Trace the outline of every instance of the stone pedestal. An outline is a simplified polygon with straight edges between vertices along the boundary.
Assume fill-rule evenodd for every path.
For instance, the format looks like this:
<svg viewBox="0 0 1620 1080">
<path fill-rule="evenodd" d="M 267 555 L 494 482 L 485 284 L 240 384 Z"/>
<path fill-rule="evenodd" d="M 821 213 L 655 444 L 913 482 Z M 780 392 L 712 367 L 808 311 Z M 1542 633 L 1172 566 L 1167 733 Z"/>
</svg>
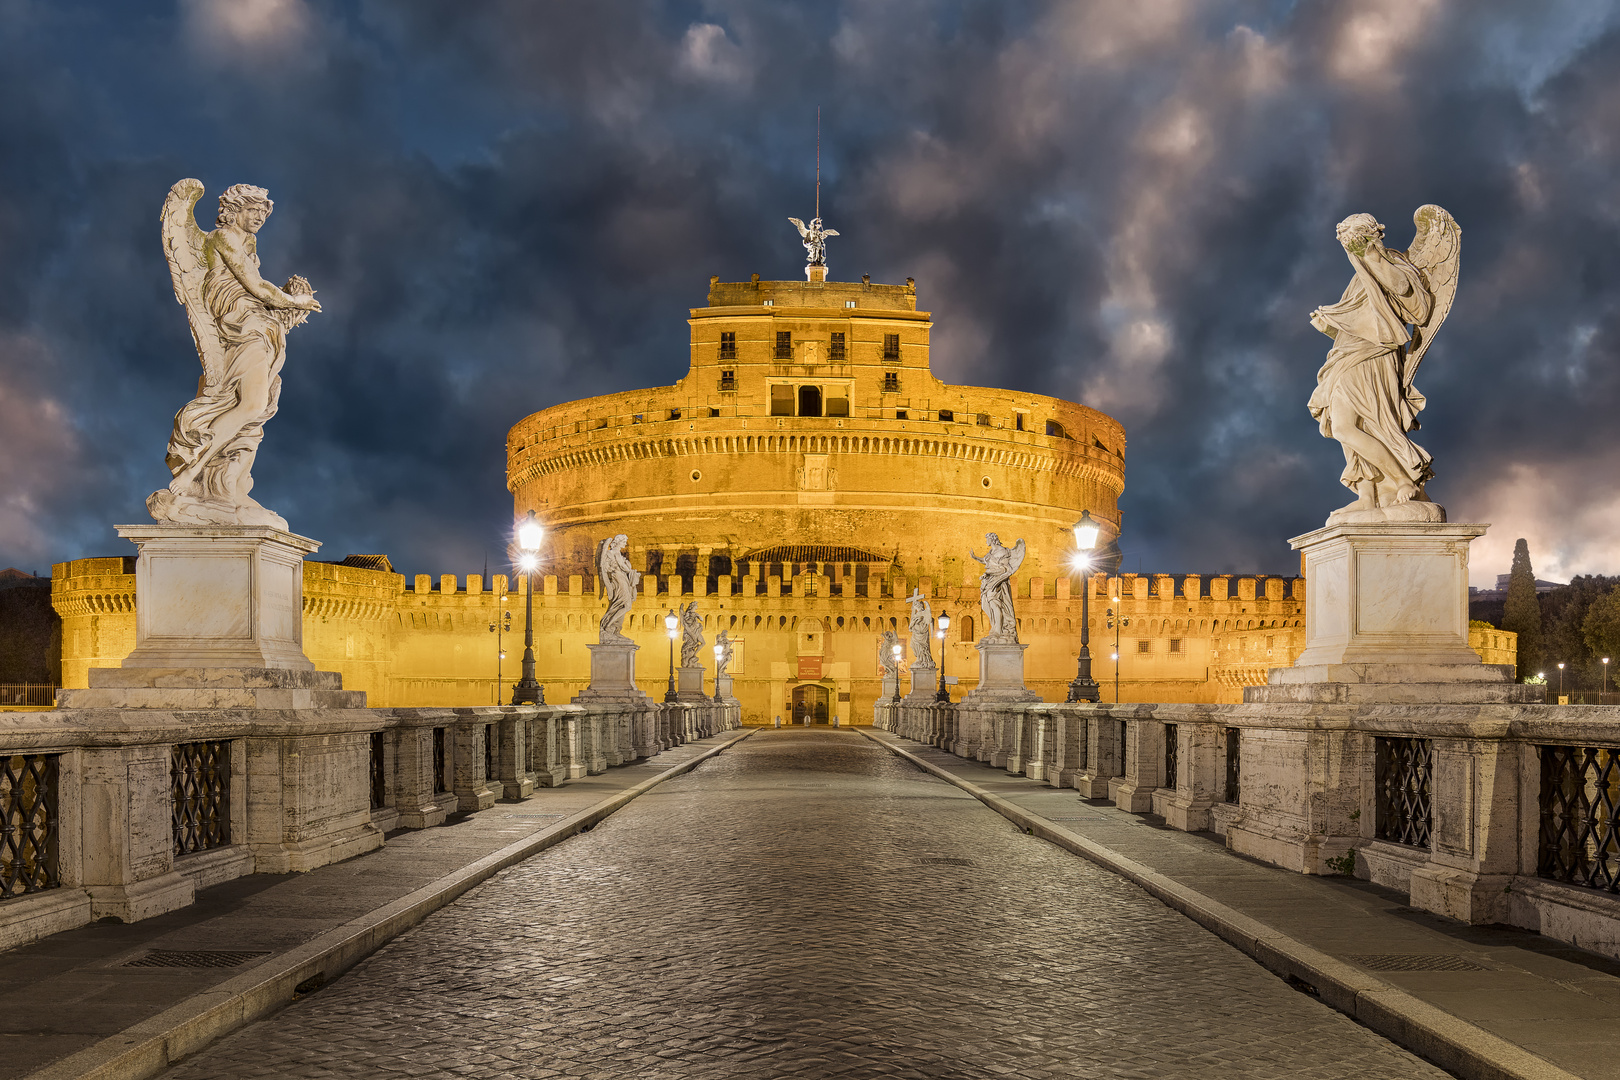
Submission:
<svg viewBox="0 0 1620 1080">
<path fill-rule="evenodd" d="M 303 558 L 319 549 L 319 542 L 274 528 L 231 526 L 184 526 L 150 524 L 116 526 L 119 534 L 137 545 L 136 584 L 138 600 L 135 650 L 122 661 L 125 668 L 162 669 L 233 668 L 314 671 L 302 648 Z"/>
<path fill-rule="evenodd" d="M 937 691 L 938 667 L 929 661 L 919 660 L 910 665 L 910 691 L 903 699 L 911 704 L 933 704 Z"/>
<path fill-rule="evenodd" d="M 1245 688 L 1245 701 L 1261 703 L 1530 703 L 1538 699 L 1538 688 L 1514 684 L 1510 668 L 1484 665 L 1468 645 L 1468 546 L 1488 528 L 1478 524 L 1404 522 L 1389 524 L 1335 524 L 1290 540 L 1291 547 L 1304 553 L 1307 581 L 1306 648 L 1291 668 L 1271 669 L 1266 686 Z"/>
<path fill-rule="evenodd" d="M 88 673 L 89 689 L 65 689 L 59 692 L 59 708 L 241 709 L 357 709 L 366 707 L 365 691 L 343 691 L 340 673 L 305 670 L 233 667 L 127 668 L 91 668 Z"/>
<path fill-rule="evenodd" d="M 572 700 L 579 703 L 600 702 L 618 702 L 638 704 L 651 700 L 635 685 L 635 653 L 640 647 L 630 642 L 587 644 L 591 657 L 591 681 L 587 688 Z"/>
<path fill-rule="evenodd" d="M 724 704 L 736 704 L 737 700 L 733 693 L 733 683 L 732 676 L 723 674 L 716 677 L 716 696 Z"/>
<path fill-rule="evenodd" d="M 1017 643 L 994 643 L 981 640 L 976 647 L 979 653 L 980 665 L 978 685 L 963 698 L 963 702 L 1014 702 L 1039 700 L 1039 695 L 1025 687 L 1023 679 L 1023 653 L 1028 646 Z"/>
<path fill-rule="evenodd" d="M 900 678 L 898 670 L 892 673 L 886 673 L 882 676 L 880 701 L 892 701 L 898 693 Z"/>
<path fill-rule="evenodd" d="M 677 670 L 677 700 L 694 704 L 707 703 L 711 700 L 704 690 L 705 669 L 700 665 L 692 667 L 680 666 Z"/>
</svg>

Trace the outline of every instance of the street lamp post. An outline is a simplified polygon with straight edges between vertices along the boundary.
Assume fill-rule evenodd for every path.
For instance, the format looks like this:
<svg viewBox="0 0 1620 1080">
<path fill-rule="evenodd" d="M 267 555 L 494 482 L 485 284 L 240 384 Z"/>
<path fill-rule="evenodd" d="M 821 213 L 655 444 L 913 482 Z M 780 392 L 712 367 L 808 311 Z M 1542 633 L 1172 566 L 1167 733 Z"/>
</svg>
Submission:
<svg viewBox="0 0 1620 1080">
<path fill-rule="evenodd" d="M 1098 682 L 1092 677 L 1089 643 L 1089 606 L 1091 552 L 1095 547 L 1100 529 L 1087 510 L 1083 510 L 1081 517 L 1072 527 L 1079 554 L 1076 559 L 1076 567 L 1082 571 L 1082 632 L 1076 679 L 1069 684 L 1067 702 L 1097 702 L 1100 697 Z"/>
<path fill-rule="evenodd" d="M 938 618 L 938 631 L 937 636 L 940 642 L 940 673 L 936 699 L 936 703 L 949 703 L 950 699 L 946 686 L 945 669 L 946 632 L 950 625 L 950 619 L 948 615 L 942 613 Z"/>
<path fill-rule="evenodd" d="M 526 576 L 525 643 L 521 678 L 514 687 L 512 705 L 544 705 L 543 687 L 536 680 L 532 617 L 534 573 L 538 563 L 538 552 L 545 532 L 531 509 L 517 530 L 517 543 L 521 552 L 520 565 Z"/>
<path fill-rule="evenodd" d="M 494 690 L 494 703 L 498 705 L 501 694 L 500 688 L 503 683 L 503 662 L 506 656 L 503 640 L 504 634 L 511 631 L 511 612 L 503 608 L 498 612 L 496 621 L 490 623 L 488 630 L 497 634 L 497 678 Z M 498 602 L 504 605 L 507 601 L 506 593 L 501 593 Z"/>
<path fill-rule="evenodd" d="M 1564 695 L 1564 676 L 1565 662 L 1558 662 L 1557 666 L 1559 670 L 1560 681 L 1559 684 L 1559 696 L 1561 700 Z"/>
<path fill-rule="evenodd" d="M 674 646 L 677 635 L 678 618 L 672 609 L 664 618 L 664 622 L 669 640 L 669 676 L 668 687 L 664 700 L 668 702 L 676 702 L 677 698 L 674 667 Z"/>
<path fill-rule="evenodd" d="M 1599 704 L 1603 704 L 1606 693 L 1606 676 L 1610 659 L 1609 657 L 1602 657 L 1601 662 L 1602 666 L 1601 670 L 1602 674 L 1602 679 Z"/>
<path fill-rule="evenodd" d="M 724 646 L 718 643 L 713 646 L 713 652 L 715 659 L 715 691 L 713 699 L 716 704 L 722 703 L 721 686 L 720 682 L 721 672 L 720 668 Z"/>
<path fill-rule="evenodd" d="M 903 646 L 897 643 L 892 648 L 892 653 L 895 664 L 895 674 L 896 684 L 893 702 L 897 707 L 901 701 L 900 688 L 900 667 L 903 656 Z"/>
</svg>

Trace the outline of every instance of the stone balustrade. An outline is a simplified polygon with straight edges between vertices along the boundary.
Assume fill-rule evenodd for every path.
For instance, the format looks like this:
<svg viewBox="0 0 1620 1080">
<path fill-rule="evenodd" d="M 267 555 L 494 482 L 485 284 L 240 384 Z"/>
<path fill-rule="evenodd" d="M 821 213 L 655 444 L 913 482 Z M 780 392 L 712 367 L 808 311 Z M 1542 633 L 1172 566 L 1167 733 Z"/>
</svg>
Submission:
<svg viewBox="0 0 1620 1080">
<path fill-rule="evenodd" d="M 131 922 L 191 904 L 196 890 L 249 873 L 303 871 L 376 848 L 391 829 L 435 827 L 451 815 L 483 811 L 499 800 L 522 800 L 534 791 L 656 755 L 665 749 L 741 726 L 738 704 L 645 702 L 629 704 L 370 709 L 219 709 L 201 710 L 82 708 L 0 714 L 0 827 L 9 836 L 0 881 L 0 950 L 107 916 Z"/>
<path fill-rule="evenodd" d="M 1106 799 L 1125 811 L 1157 814 L 1177 830 L 1217 833 L 1233 851 L 1305 874 L 1351 874 L 1406 894 L 1412 907 L 1476 924 L 1502 923 L 1534 930 L 1618 958 L 1620 949 L 1620 708 L 1602 706 L 1382 704 L 1111 705 L 1034 703 L 979 707 L 882 701 L 875 708 L 876 727 L 1093 799 Z"/>
</svg>

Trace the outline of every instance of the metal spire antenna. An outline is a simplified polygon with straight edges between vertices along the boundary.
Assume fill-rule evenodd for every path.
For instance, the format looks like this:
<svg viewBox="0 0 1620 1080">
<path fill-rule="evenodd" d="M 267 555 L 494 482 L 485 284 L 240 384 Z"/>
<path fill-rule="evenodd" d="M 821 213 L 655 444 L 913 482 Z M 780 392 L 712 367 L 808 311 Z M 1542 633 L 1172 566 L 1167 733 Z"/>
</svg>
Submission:
<svg viewBox="0 0 1620 1080">
<path fill-rule="evenodd" d="M 789 217 L 789 221 L 797 228 L 807 253 L 806 277 L 808 282 L 819 283 L 826 281 L 825 238 L 839 235 L 838 231 L 824 228 L 820 216 L 820 105 L 817 110 L 815 205 L 815 216 L 808 226 L 797 218 Z"/>
</svg>

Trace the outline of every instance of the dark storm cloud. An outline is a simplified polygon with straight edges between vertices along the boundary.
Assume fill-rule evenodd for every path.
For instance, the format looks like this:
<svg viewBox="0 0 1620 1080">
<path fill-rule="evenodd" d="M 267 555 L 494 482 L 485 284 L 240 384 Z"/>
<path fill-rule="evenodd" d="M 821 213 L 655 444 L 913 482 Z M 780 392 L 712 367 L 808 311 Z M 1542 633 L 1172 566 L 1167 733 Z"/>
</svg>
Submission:
<svg viewBox="0 0 1620 1080">
<path fill-rule="evenodd" d="M 1350 497 L 1335 481 L 1343 460 L 1303 410 L 1327 342 L 1304 319 L 1349 278 L 1332 226 L 1351 211 L 1375 212 L 1403 246 L 1417 205 L 1442 203 L 1464 227 L 1462 292 L 1417 381 L 1431 401 L 1419 439 L 1438 461 L 1432 492 L 1457 519 L 1495 522 L 1475 551 L 1476 579 L 1505 569 L 1514 537 L 1529 536 L 1541 575 L 1614 570 L 1619 523 L 1615 287 L 1620 278 L 1620 42 L 1613 5 L 1397 0 L 1333 3 L 884 4 L 369 2 L 242 0 L 77 10 L 0 0 L 0 566 L 121 551 L 110 524 L 143 519 L 142 498 L 166 479 L 160 460 L 170 418 L 190 390 L 196 363 L 156 240 L 156 211 L 174 179 L 265 184 L 278 205 L 260 240 L 267 276 L 307 275 L 326 311 L 292 336 L 280 413 L 267 429 L 255 494 L 336 556 L 386 550 L 405 571 L 469 572 L 500 551 L 511 508 L 503 486 L 504 431 L 519 417 L 562 400 L 673 381 L 685 372 L 685 308 L 702 302 L 708 275 L 796 277 L 801 253 L 785 216 L 810 214 L 815 106 L 823 107 L 823 215 L 843 233 L 829 250 L 834 277 L 917 278 L 921 303 L 935 312 L 935 368 L 944 378 L 1075 398 L 1118 416 L 1128 428 L 1127 569 L 1289 571 L 1286 541 Z"/>
</svg>

